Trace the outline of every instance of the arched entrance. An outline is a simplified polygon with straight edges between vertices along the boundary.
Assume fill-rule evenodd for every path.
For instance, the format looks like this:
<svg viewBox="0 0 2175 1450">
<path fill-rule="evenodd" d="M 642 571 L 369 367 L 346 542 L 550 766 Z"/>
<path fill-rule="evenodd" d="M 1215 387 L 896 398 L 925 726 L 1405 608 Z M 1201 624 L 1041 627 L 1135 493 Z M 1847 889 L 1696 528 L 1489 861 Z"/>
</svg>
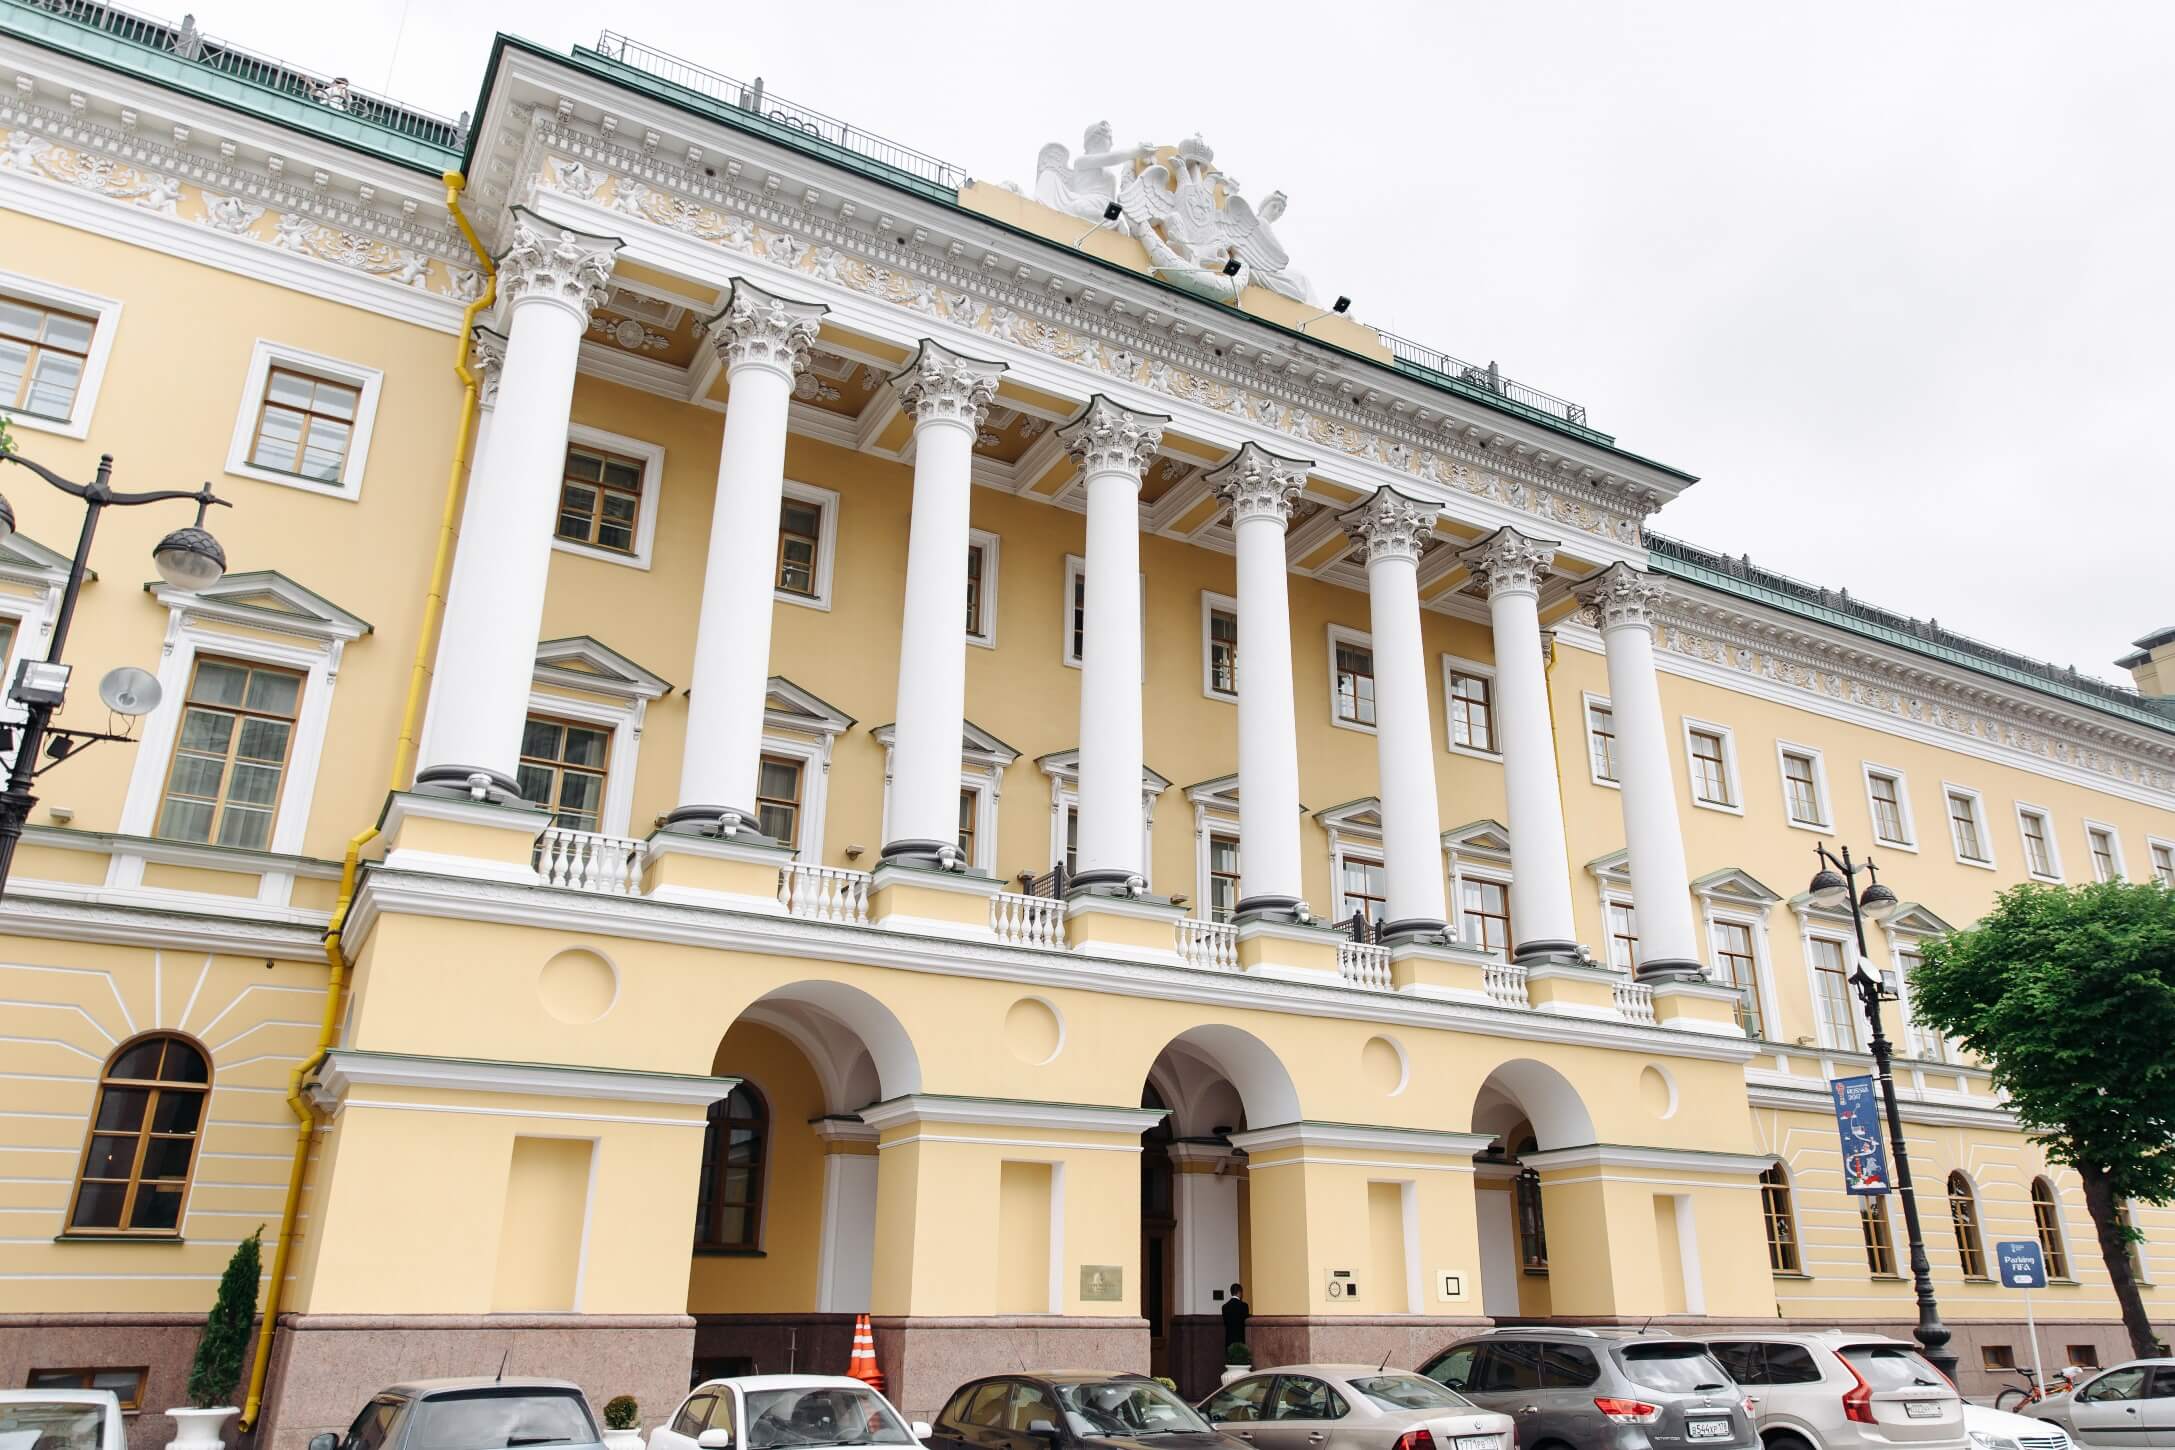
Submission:
<svg viewBox="0 0 2175 1450">
<path fill-rule="evenodd" d="M 1473 1131 L 1491 1136 L 1491 1142 L 1475 1158 L 1476 1223 L 1479 1245 L 1482 1312 L 1498 1320 L 1546 1319 L 1556 1312 L 1550 1276 L 1547 1200 L 1539 1175 L 1524 1159 L 1537 1151 L 1584 1145 L 1595 1141 L 1592 1120 L 1576 1090 L 1557 1070 L 1532 1060 L 1516 1060 L 1497 1067 L 1477 1090 L 1472 1120 Z"/>
</svg>

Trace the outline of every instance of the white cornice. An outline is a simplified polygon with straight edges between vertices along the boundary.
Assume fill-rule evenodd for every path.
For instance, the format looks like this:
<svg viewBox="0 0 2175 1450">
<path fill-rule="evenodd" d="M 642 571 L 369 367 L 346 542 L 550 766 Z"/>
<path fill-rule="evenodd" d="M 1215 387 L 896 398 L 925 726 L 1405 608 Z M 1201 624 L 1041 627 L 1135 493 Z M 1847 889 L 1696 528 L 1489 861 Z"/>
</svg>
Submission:
<svg viewBox="0 0 2175 1450">
<path fill-rule="evenodd" d="M 1095 1105 L 915 1094 L 880 1102 L 860 1110 L 858 1116 L 869 1128 L 880 1130 L 902 1124 L 937 1123 L 1031 1129 L 1110 1132 L 1137 1136 L 1165 1118 L 1167 1110 Z"/>
<path fill-rule="evenodd" d="M 2018 1131 L 2019 1125 L 2013 1113 L 2003 1107 L 1936 1101 L 1899 1089 L 1897 1109 L 1904 1121 L 1929 1125 L 1992 1129 L 2008 1132 Z M 1825 1083 L 1801 1085 L 1776 1081 L 1777 1074 L 1748 1072 L 1746 1092 L 1750 1107 L 1807 1113 L 1832 1120 L 1834 1107 Z"/>
<path fill-rule="evenodd" d="M 250 912 L 248 917 L 202 915 L 161 907 L 150 899 L 162 893 L 144 891 L 144 901 L 116 901 L 104 888 L 28 882 L 17 877 L 0 903 L 0 932 L 42 939 L 101 943 L 167 951 L 186 950 L 262 959 L 324 963 L 323 913 L 313 922 L 283 922 L 265 919 L 269 909 L 243 899 L 234 899 L 235 910 Z"/>
<path fill-rule="evenodd" d="M 1543 1172 L 1554 1169 L 1594 1167 L 1658 1169 L 1740 1176 L 1756 1175 L 1773 1165 L 1773 1157 L 1697 1150 L 1606 1144 L 1591 1144 L 1520 1154 L 1521 1165 Z"/>
<path fill-rule="evenodd" d="M 1494 1140 L 1490 1134 L 1455 1131 L 1384 1127 L 1312 1121 L 1298 1121 L 1232 1134 L 1231 1143 L 1251 1155 L 1289 1148 L 1365 1150 L 1447 1155 L 1466 1161 Z"/>
<path fill-rule="evenodd" d="M 683 1075 L 553 1064 L 449 1058 L 337 1048 L 328 1053 L 313 1086 L 318 1102 L 337 1108 L 355 1086 L 383 1086 L 481 1093 L 494 1093 L 706 1107 L 727 1095 L 739 1083 L 737 1078 Z"/>
</svg>

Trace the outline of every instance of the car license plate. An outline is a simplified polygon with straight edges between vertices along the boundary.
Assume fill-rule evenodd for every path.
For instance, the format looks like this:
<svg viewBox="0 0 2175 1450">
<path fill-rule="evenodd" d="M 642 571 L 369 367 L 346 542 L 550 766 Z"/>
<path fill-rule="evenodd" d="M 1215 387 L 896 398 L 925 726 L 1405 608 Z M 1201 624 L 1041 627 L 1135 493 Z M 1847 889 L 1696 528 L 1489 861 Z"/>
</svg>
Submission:
<svg viewBox="0 0 2175 1450">
<path fill-rule="evenodd" d="M 1733 1434 L 1731 1422 L 1725 1418 L 1688 1418 L 1686 1423 L 1688 1440 L 1729 1440 Z"/>
<path fill-rule="evenodd" d="M 1906 1401 L 1904 1405 L 1906 1416 L 1910 1418 L 1936 1418 L 1940 1411 L 1940 1404 L 1932 1401 Z"/>
<path fill-rule="evenodd" d="M 1500 1450 L 1501 1441 L 1498 1435 L 1466 1435 L 1454 1437 L 1454 1450 Z"/>
</svg>

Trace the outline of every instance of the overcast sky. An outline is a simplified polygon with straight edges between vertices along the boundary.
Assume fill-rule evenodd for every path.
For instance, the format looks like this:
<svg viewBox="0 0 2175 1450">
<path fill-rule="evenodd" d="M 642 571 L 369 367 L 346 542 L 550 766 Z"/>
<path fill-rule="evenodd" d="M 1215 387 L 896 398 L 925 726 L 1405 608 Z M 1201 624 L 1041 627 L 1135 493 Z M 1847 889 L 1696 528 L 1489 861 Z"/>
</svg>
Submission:
<svg viewBox="0 0 2175 1450">
<path fill-rule="evenodd" d="M 1659 529 L 2106 678 L 2131 638 L 2174 621 L 2175 312 L 2168 275 L 2175 210 L 2175 4 L 1500 4 L 1277 0 L 1222 4 L 672 3 L 197 0 L 205 32 L 449 115 L 473 107 L 494 28 L 561 49 L 612 29 L 950 160 L 978 177 L 1032 184 L 1035 150 L 1107 117 L 1123 145 L 1204 135 L 1251 196 L 1291 194 L 1279 236 L 1321 292 L 1351 294 L 1356 315 L 1577 402 L 1624 447 L 1702 477 L 1657 519 Z"/>
</svg>

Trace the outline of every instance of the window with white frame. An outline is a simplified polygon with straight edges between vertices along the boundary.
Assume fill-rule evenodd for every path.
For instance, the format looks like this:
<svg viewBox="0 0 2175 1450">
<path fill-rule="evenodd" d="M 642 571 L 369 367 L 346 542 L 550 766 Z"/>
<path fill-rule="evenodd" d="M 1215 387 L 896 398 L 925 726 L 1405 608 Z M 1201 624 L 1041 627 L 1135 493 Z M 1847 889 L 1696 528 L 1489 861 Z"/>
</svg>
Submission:
<svg viewBox="0 0 2175 1450">
<path fill-rule="evenodd" d="M 833 490 L 789 480 L 784 483 L 777 542 L 774 596 L 779 601 L 820 609 L 830 608 L 840 496 Z"/>
<path fill-rule="evenodd" d="M 1339 921 L 1348 920 L 1358 912 L 1371 924 L 1383 921 L 1386 901 L 1386 871 L 1382 859 L 1346 850 L 1339 857 L 1339 904 L 1337 914 Z"/>
<path fill-rule="evenodd" d="M 263 850 L 269 845 L 300 709 L 305 673 L 295 669 L 199 655 L 192 673 L 154 834 L 164 839 Z"/>
<path fill-rule="evenodd" d="M 522 799 L 552 812 L 554 826 L 587 832 L 600 832 L 610 759 L 610 732 L 595 725 L 532 712 L 526 719 L 516 779 Z"/>
<path fill-rule="evenodd" d="M 1207 837 L 1205 905 L 1209 919 L 1219 922 L 1229 922 L 1234 920 L 1241 882 L 1239 839 L 1235 832 L 1213 831 Z"/>
<path fill-rule="evenodd" d="M 1841 939 L 1815 935 L 1805 939 L 1820 1046 L 1832 1050 L 1855 1051 L 1858 1044 L 1848 955 Z"/>
<path fill-rule="evenodd" d="M 1461 872 L 1459 883 L 1460 938 L 1470 944 L 1507 958 L 1513 945 L 1508 882 Z"/>
<path fill-rule="evenodd" d="M 995 648 L 999 552 L 999 535 L 974 528 L 969 535 L 966 602 L 965 607 L 966 635 L 968 643 L 988 648 Z"/>
<path fill-rule="evenodd" d="M 2060 881 L 2062 876 L 2052 823 L 2048 813 L 2041 808 L 2020 802 L 2016 806 L 2024 863 L 2029 874 L 2035 878 L 2046 881 Z"/>
<path fill-rule="evenodd" d="M 621 837 L 628 835 L 639 744 L 649 703 L 670 691 L 670 683 L 590 636 L 549 640 L 538 645 L 518 782 L 523 797 L 554 812 L 559 827 Z"/>
<path fill-rule="evenodd" d="M 1238 608 L 1236 599 L 1203 590 L 1201 598 L 1203 655 L 1203 693 L 1210 698 L 1235 701 L 1238 697 L 1237 658 L 1238 636 Z"/>
<path fill-rule="evenodd" d="M 1882 844 L 1894 847 L 1915 849 L 1915 837 L 1904 774 L 1867 763 L 1864 770 L 1869 809 L 1875 839 Z"/>
<path fill-rule="evenodd" d="M 1086 560 L 1078 555 L 1067 555 L 1064 600 L 1064 664 L 1078 669 L 1082 664 L 1087 621 L 1086 608 Z M 1146 608 L 1145 573 L 1139 579 L 1142 643 L 1142 673 L 1145 680 L 1146 661 L 1145 638 Z"/>
<path fill-rule="evenodd" d="M 352 500 L 360 495 L 383 377 L 381 370 L 259 338 L 254 345 L 226 465 L 229 474 Z"/>
<path fill-rule="evenodd" d="M 1615 969 L 1628 972 L 1635 970 L 1638 962 L 1639 942 L 1635 908 L 1630 898 L 1613 896 L 1603 899 L 1609 965 Z"/>
<path fill-rule="evenodd" d="M 1980 794 L 1976 790 L 1947 785 L 1943 791 L 1955 856 L 1960 862 L 1990 868 L 1994 865 L 1991 846 L 1987 838 Z"/>
<path fill-rule="evenodd" d="M 2175 843 L 2154 839 L 2148 842 L 2153 875 L 2158 884 L 2175 889 Z"/>
<path fill-rule="evenodd" d="M 659 508 L 665 451 L 655 444 L 580 424 L 570 425 L 552 544 L 558 551 L 632 567 L 650 567 Z"/>
<path fill-rule="evenodd" d="M 1611 704 L 1604 698 L 1588 695 L 1584 699 L 1590 775 L 1596 784 L 1614 786 L 1618 784 L 1617 746 Z"/>
<path fill-rule="evenodd" d="M 86 437 L 120 316 L 121 302 L 0 270 L 0 411 L 22 428 L 77 438 Z"/>
<path fill-rule="evenodd" d="M 971 721 L 962 721 L 959 818 L 957 844 L 969 869 L 992 876 L 996 874 L 998 807 L 1005 771 L 1019 756 L 1015 750 Z M 895 760 L 896 726 L 888 724 L 873 728 L 871 738 L 885 749 L 882 834 L 890 835 L 890 810 Z"/>
<path fill-rule="evenodd" d="M 1453 752 L 1498 758 L 1502 752 L 1497 725 L 1493 671 L 1476 663 L 1445 655 L 1443 661 L 1448 747 Z"/>
<path fill-rule="evenodd" d="M 1946 1039 L 1938 1032 L 1917 1021 L 1914 1011 L 1908 1013 L 1911 1043 L 1916 1056 L 1923 1060 L 1945 1064 L 1953 1059 Z M 1916 938 L 1896 940 L 1893 951 L 1897 972 L 1906 1001 L 1911 998 L 1917 972 L 1922 963 Z"/>
<path fill-rule="evenodd" d="M 1692 798 L 1695 805 L 1707 808 L 1742 813 L 1741 796 L 1738 787 L 1733 737 L 1728 728 L 1687 719 L 1684 725 Z"/>
<path fill-rule="evenodd" d="M 1332 723 L 1342 727 L 1372 731 L 1376 725 L 1375 667 L 1370 637 L 1366 634 L 1331 624 L 1328 628 Z"/>
<path fill-rule="evenodd" d="M 1718 976 L 1739 992 L 1735 1012 L 1737 1024 L 1749 1039 L 1762 1040 L 1767 1036 L 1762 1008 L 1755 932 L 1751 923 L 1732 919 L 1716 919 L 1711 922 L 1711 937 Z"/>
<path fill-rule="evenodd" d="M 1822 756 L 1818 750 L 1778 741 L 1778 755 L 1788 820 L 1793 825 L 1825 831 L 1831 823 Z"/>
<path fill-rule="evenodd" d="M 2086 821 L 2086 834 L 2095 880 L 2099 882 L 2119 881 L 2126 877 L 2118 835 L 2114 828 L 2103 823 Z"/>
<path fill-rule="evenodd" d="M 1078 749 L 1036 757 L 1036 763 L 1051 784 L 1051 825 L 1048 856 L 1053 866 L 1062 863 L 1069 878 L 1078 868 Z M 1154 872 L 1152 842 L 1154 800 L 1171 786 L 1168 780 L 1145 766 L 1141 776 L 1141 870 L 1152 888 Z"/>
</svg>

